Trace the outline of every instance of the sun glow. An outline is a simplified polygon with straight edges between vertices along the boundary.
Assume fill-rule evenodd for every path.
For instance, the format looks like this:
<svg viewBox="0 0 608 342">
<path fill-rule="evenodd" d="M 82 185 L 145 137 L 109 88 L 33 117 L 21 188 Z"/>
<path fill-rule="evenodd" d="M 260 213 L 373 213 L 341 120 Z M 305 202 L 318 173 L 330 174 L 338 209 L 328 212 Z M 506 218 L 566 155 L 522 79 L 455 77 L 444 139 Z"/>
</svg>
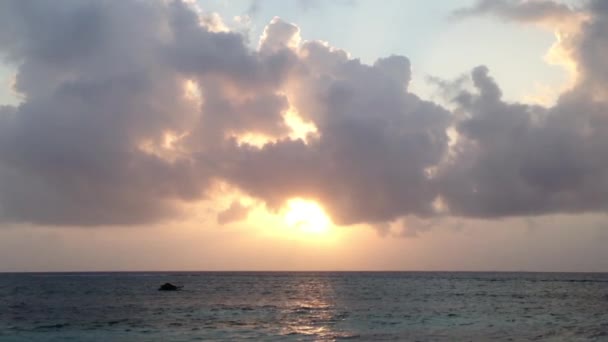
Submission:
<svg viewBox="0 0 608 342">
<path fill-rule="evenodd" d="M 320 205 L 313 201 L 301 199 L 293 199 L 287 202 L 287 209 L 284 215 L 284 220 L 287 225 L 292 228 L 296 228 L 304 232 L 320 234 L 325 233 L 328 231 L 331 224 L 331 221 Z"/>
</svg>

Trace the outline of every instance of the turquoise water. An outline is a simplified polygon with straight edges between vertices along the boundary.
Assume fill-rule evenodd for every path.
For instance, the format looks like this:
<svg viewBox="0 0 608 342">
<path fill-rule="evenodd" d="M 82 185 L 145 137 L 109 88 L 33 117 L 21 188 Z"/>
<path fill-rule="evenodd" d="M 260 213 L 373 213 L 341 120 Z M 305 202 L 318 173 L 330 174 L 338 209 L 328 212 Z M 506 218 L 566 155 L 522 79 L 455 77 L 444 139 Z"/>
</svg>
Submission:
<svg viewBox="0 0 608 342">
<path fill-rule="evenodd" d="M 252 340 L 331 341 L 335 340 L 454 341 L 466 340 L 477 341 L 608 341 L 608 274 L 472 273 L 204 273 L 93 273 L 49 274 L 0 274 L 0 341 L 202 341 L 248 339 Z M 185 290 L 177 292 L 158 292 L 158 286 L 166 282 L 183 285 Z"/>
</svg>

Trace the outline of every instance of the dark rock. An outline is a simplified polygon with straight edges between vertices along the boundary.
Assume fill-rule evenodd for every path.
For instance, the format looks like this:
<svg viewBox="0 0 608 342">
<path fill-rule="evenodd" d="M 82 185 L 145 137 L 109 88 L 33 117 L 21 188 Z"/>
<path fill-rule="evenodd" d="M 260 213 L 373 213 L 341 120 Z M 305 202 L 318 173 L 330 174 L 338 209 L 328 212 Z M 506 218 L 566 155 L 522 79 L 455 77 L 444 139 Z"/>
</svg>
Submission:
<svg viewBox="0 0 608 342">
<path fill-rule="evenodd" d="M 177 286 L 170 283 L 166 283 L 162 285 L 161 285 L 159 289 L 157 290 L 162 291 L 175 291 L 179 290 L 184 286 Z"/>
</svg>

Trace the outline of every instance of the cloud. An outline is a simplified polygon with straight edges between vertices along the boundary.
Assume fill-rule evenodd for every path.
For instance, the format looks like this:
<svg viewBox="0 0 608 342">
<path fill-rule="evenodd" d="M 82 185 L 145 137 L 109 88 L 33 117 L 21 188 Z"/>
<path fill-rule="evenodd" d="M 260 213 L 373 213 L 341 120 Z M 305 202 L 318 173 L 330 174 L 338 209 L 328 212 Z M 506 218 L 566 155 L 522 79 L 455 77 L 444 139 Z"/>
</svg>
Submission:
<svg viewBox="0 0 608 342">
<path fill-rule="evenodd" d="M 457 10 L 452 14 L 456 18 L 464 18 L 472 16 L 485 15 L 492 15 L 506 19 L 524 22 L 538 22 L 546 19 L 557 20 L 570 20 L 577 10 L 562 3 L 551 0 L 478 0 L 475 5 Z"/>
<path fill-rule="evenodd" d="M 460 138 L 454 149 L 455 153 L 441 169 L 439 179 L 444 199 L 454 215 L 491 218 L 495 217 L 539 215 L 554 213 L 578 213 L 608 210 L 608 159 L 599 151 L 608 145 L 608 127 L 606 117 L 608 110 L 608 79 L 603 71 L 606 67 L 607 49 L 602 48 L 600 35 L 607 33 L 608 12 L 600 6 L 601 1 L 590 2 L 589 12 L 593 15 L 582 27 L 577 36 L 572 39 L 572 54 L 580 74 L 574 87 L 561 95 L 554 107 L 544 107 L 518 103 L 508 103 L 503 100 L 500 88 L 491 77 L 486 67 L 479 67 L 472 71 L 471 77 L 476 91 L 461 91 L 454 101 L 463 117 L 455 126 Z"/>
<path fill-rule="evenodd" d="M 298 6 L 303 10 L 308 10 L 320 7 L 321 5 L 326 3 L 330 3 L 343 6 L 356 6 L 357 2 L 357 0 L 333 0 L 329 1 L 325 0 L 326 1 L 314 0 L 297 0 Z"/>
<path fill-rule="evenodd" d="M 324 1 L 316 0 L 292 0 L 299 8 L 299 9 L 303 11 L 307 11 L 319 8 L 327 4 L 331 4 L 335 5 L 352 7 L 357 5 L 357 0 L 322 0 Z M 257 15 L 260 11 L 264 2 L 260 0 L 252 0 L 247 10 L 246 14 L 251 17 Z"/>
<path fill-rule="evenodd" d="M 223 225 L 229 224 L 231 223 L 240 221 L 246 219 L 249 213 L 250 208 L 242 204 L 238 201 L 235 201 L 231 203 L 230 207 L 223 211 L 218 214 L 217 219 L 218 224 Z"/>
<path fill-rule="evenodd" d="M 449 122 L 449 113 L 435 104 L 423 101 L 407 91 L 410 75 L 407 58 L 395 56 L 379 60 L 372 66 L 362 64 L 358 61 L 345 58 L 344 53 L 315 42 L 309 42 L 301 46 L 305 56 L 302 61 L 307 67 L 288 88 L 289 98 L 306 120 L 313 120 L 321 135 L 310 142 L 282 140 L 265 146 L 261 149 L 239 150 L 232 154 L 239 155 L 238 162 L 224 172 L 229 181 L 253 196 L 263 199 L 273 207 L 278 206 L 291 197 L 301 196 L 320 201 L 337 224 L 353 224 L 361 222 L 381 222 L 395 219 L 406 213 L 429 215 L 433 212 L 432 203 L 438 193 L 425 170 L 439 162 L 447 147 L 447 136 L 445 132 Z M 294 87 L 297 91 L 290 92 L 289 87 Z"/>
<path fill-rule="evenodd" d="M 198 116 L 198 109 L 183 97 L 183 78 L 175 67 L 178 40 L 168 36 L 186 28 L 189 19 L 196 20 L 195 13 L 178 2 L 168 6 L 161 2 L 126 1 L 110 5 L 89 1 L 62 1 L 54 4 L 7 1 L 0 5 L 2 33 L 0 43 L 3 54 L 18 66 L 16 90 L 25 96 L 24 102 L 0 117 L 0 208 L 4 220 L 45 224 L 64 224 L 85 225 L 147 223 L 177 214 L 176 201 L 197 199 L 208 180 L 208 173 L 198 168 L 195 162 L 185 159 L 169 162 L 138 147 L 145 142 L 159 146 L 167 132 L 181 132 Z M 249 54 L 246 50 L 234 51 L 240 43 L 240 37 L 224 34 L 213 34 L 200 27 L 200 40 L 196 41 L 209 47 L 220 46 L 227 52 Z M 219 52 L 206 54 L 209 61 L 202 61 L 216 69 L 226 68 L 229 61 L 214 65 L 219 59 Z"/>
<path fill-rule="evenodd" d="M 608 160 L 604 151 L 608 147 L 606 47 L 603 43 L 608 15 L 601 1 L 592 2 L 587 10 L 594 15 L 572 40 L 572 55 L 581 73 L 576 85 L 552 107 L 506 102 L 487 68 L 479 66 L 470 74 L 473 90 L 463 88 L 464 80 L 451 85 L 453 111 L 421 98 L 410 91 L 410 62 L 405 56 L 388 56 L 368 65 L 327 44 L 315 41 L 301 42 L 299 27 L 275 18 L 268 25 L 257 49 L 250 49 L 243 35 L 218 29 L 218 19 L 184 1 L 125 1 L 105 3 L 86 1 L 27 2 L 12 0 L 0 2 L 0 55 L 17 68 L 16 89 L 25 99 L 17 106 L 0 106 L 0 221 L 83 226 L 142 224 L 182 218 L 185 205 L 212 198 L 212 186 L 222 181 L 275 210 L 294 197 L 319 201 L 335 223 L 343 225 L 366 223 L 380 227 L 406 219 L 409 234 L 425 230 L 445 215 L 489 218 L 571 212 L 605 211 L 608 203 Z M 304 139 L 295 138 L 287 116 L 295 115 L 315 130 Z M 222 224 L 246 217 L 247 209 L 236 203 L 217 217 Z M 263 143 L 256 147 L 239 138 L 249 135 L 263 137 Z M 457 132 L 458 140 L 450 144 L 448 129 Z M 547 4 L 543 11 L 558 11 Z"/>
<path fill-rule="evenodd" d="M 246 14 L 250 17 L 254 16 L 260 11 L 261 5 L 261 1 L 259 0 L 252 0 L 247 10 L 247 12 Z"/>
</svg>

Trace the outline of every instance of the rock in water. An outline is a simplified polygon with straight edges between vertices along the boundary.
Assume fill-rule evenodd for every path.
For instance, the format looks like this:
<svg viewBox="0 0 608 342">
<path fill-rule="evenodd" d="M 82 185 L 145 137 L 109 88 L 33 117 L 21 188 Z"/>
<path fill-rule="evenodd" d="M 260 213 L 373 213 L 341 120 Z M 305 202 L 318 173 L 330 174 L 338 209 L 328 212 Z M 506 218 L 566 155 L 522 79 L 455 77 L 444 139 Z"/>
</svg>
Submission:
<svg viewBox="0 0 608 342">
<path fill-rule="evenodd" d="M 162 291 L 176 291 L 181 289 L 183 287 L 181 286 L 177 286 L 170 283 L 166 283 L 162 285 L 161 285 L 159 289 L 157 290 Z"/>
</svg>

